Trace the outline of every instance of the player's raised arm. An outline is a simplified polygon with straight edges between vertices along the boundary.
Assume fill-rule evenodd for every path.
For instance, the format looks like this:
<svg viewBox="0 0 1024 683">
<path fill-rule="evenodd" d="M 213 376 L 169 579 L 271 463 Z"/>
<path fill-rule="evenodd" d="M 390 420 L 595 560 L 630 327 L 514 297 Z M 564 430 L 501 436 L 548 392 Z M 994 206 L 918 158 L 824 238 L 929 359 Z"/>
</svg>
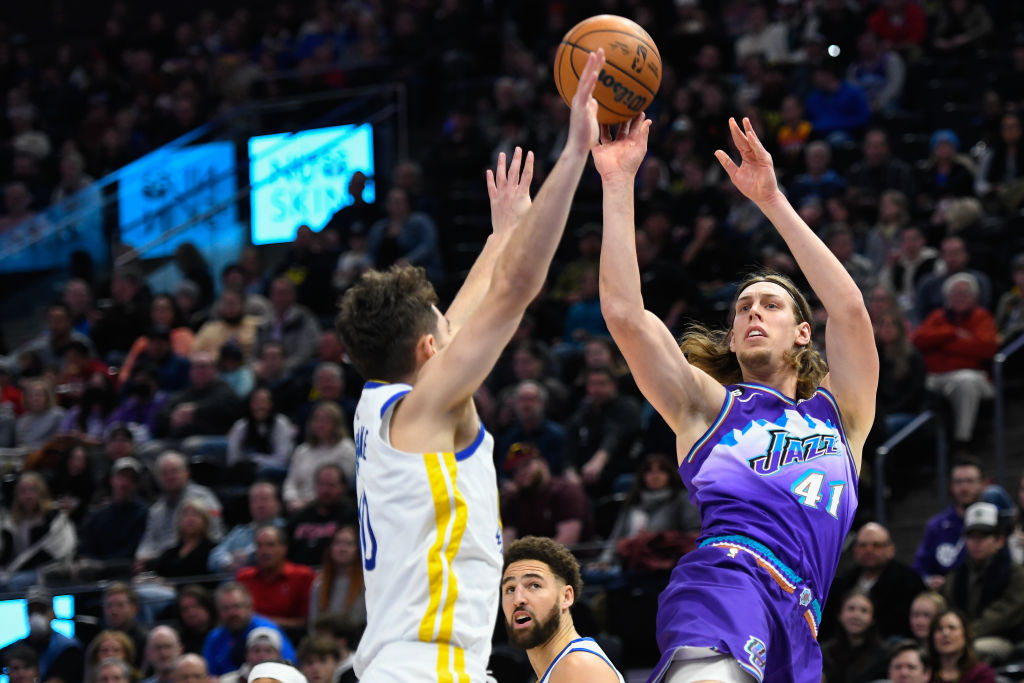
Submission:
<svg viewBox="0 0 1024 683">
<path fill-rule="evenodd" d="M 605 57 L 602 49 L 589 55 L 572 104 L 569 133 L 565 147 L 522 221 L 512 231 L 498 257 L 490 283 L 481 301 L 458 334 L 424 366 L 414 394 L 420 393 L 425 414 L 449 412 L 474 393 L 485 378 L 517 327 L 527 306 L 539 293 L 564 230 L 574 195 L 592 146 L 598 139 L 597 104 L 591 95 Z"/>
<path fill-rule="evenodd" d="M 610 331 L 643 394 L 677 434 L 684 434 L 692 427 L 699 433 L 713 420 L 724 398 L 724 389 L 707 374 L 689 365 L 672 334 L 659 318 L 644 308 L 635 242 L 634 187 L 636 173 L 645 156 L 651 122 L 641 115 L 621 126 L 616 140 L 606 126 L 602 131 L 601 144 L 593 149 L 595 164 L 602 178 L 604 222 L 599 281 L 602 313 Z"/>
<path fill-rule="evenodd" d="M 811 287 L 827 311 L 826 338 L 829 372 L 823 383 L 836 396 L 859 467 L 860 450 L 873 422 L 879 363 L 870 320 L 860 290 L 840 262 L 802 219 L 779 189 L 771 157 L 758 138 L 748 119 L 744 119 L 742 130 L 734 119 L 729 119 L 733 139 L 742 161 L 738 167 L 723 150 L 714 153 L 739 191 L 756 203 L 782 236 Z"/>
<path fill-rule="evenodd" d="M 534 156 L 531 151 L 524 155 L 521 147 L 516 147 L 510 163 L 506 169 L 506 154 L 499 153 L 495 170 L 488 169 L 486 173 L 486 184 L 491 210 L 492 232 L 445 315 L 454 335 L 475 311 L 489 287 L 499 255 L 505 247 L 512 232 L 519 224 L 531 206 L 530 187 L 533 175 Z"/>
</svg>

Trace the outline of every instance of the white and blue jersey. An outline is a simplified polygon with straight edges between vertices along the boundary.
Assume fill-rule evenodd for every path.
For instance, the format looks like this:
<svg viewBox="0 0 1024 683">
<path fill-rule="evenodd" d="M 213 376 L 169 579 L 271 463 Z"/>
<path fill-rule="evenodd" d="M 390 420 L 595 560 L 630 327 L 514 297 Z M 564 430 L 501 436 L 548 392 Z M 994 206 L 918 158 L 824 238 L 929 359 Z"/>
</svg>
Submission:
<svg viewBox="0 0 1024 683">
<path fill-rule="evenodd" d="M 354 425 L 357 453 L 357 491 L 368 622 L 354 659 L 354 670 L 361 680 L 484 681 L 490 652 L 494 619 L 499 606 L 502 554 L 497 485 L 493 459 L 493 438 L 481 426 L 473 444 L 459 452 L 402 452 L 391 446 L 389 433 L 391 416 L 396 403 L 412 389 L 410 385 L 369 382 L 364 388 L 356 410 Z"/>
<path fill-rule="evenodd" d="M 566 645 L 553 660 L 538 683 L 548 683 L 552 673 L 560 661 L 570 654 L 578 652 L 588 653 L 601 659 L 613 670 L 618 679 L 619 683 L 625 683 L 621 674 L 610 661 L 602 649 L 593 638 L 585 637 L 587 638 L 577 638 Z"/>
</svg>

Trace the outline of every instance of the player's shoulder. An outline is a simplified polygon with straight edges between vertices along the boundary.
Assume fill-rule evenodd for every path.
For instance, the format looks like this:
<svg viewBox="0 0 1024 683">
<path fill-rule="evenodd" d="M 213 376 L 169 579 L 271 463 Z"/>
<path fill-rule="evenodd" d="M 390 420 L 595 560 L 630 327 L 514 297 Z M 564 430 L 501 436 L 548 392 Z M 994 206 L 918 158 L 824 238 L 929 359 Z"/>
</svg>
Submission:
<svg viewBox="0 0 1024 683">
<path fill-rule="evenodd" d="M 574 683 L 595 681 L 599 683 L 618 683 L 619 675 L 610 662 L 602 653 L 587 649 L 574 649 L 565 655 L 553 669 L 548 679 L 549 683 Z"/>
</svg>

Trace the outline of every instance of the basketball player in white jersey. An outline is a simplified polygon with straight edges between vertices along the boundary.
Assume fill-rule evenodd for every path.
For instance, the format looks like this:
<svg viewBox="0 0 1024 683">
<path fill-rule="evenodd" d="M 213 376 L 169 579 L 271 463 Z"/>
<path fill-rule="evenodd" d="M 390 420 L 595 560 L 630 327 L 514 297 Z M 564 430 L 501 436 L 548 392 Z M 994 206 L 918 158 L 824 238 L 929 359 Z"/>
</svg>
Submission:
<svg viewBox="0 0 1024 683">
<path fill-rule="evenodd" d="M 546 537 L 527 536 L 510 544 L 506 555 L 502 581 L 502 608 L 510 643 L 526 650 L 539 683 L 572 683 L 576 682 L 625 683 L 623 678 L 593 638 L 582 638 L 575 629 L 570 609 L 582 588 L 579 563 L 567 548 Z"/>
<path fill-rule="evenodd" d="M 589 56 L 574 99 L 565 148 L 531 205 L 529 194 L 533 158 L 517 149 L 507 174 L 503 157 L 487 176 L 494 231 L 445 315 L 435 307 L 436 296 L 421 268 L 401 267 L 366 274 L 343 298 L 336 326 L 351 358 L 367 382 L 356 410 L 354 428 L 357 450 L 357 489 L 368 623 L 354 660 L 354 670 L 363 683 L 423 681 L 481 682 L 485 679 L 502 566 L 501 535 L 492 437 L 484 431 L 472 398 L 516 330 L 528 304 L 539 293 L 566 224 L 571 202 L 592 146 L 598 142 L 597 104 L 591 95 L 605 57 L 601 50 Z"/>
</svg>

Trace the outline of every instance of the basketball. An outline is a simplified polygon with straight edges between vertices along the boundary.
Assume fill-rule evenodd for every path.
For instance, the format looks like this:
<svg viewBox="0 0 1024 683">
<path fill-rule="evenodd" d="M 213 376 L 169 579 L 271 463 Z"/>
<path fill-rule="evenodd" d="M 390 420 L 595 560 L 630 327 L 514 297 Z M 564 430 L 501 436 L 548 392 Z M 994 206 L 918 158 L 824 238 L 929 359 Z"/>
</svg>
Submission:
<svg viewBox="0 0 1024 683">
<path fill-rule="evenodd" d="M 566 105 L 570 104 L 578 86 L 578 82 L 590 52 L 603 48 L 606 62 L 600 73 L 593 94 L 598 103 L 598 122 L 604 124 L 619 123 L 635 117 L 649 105 L 659 88 L 662 76 L 662 63 L 659 51 L 649 34 L 634 21 L 614 15 L 598 15 L 581 21 L 564 36 L 557 50 L 554 63 L 554 75 L 557 88 Z"/>
</svg>

